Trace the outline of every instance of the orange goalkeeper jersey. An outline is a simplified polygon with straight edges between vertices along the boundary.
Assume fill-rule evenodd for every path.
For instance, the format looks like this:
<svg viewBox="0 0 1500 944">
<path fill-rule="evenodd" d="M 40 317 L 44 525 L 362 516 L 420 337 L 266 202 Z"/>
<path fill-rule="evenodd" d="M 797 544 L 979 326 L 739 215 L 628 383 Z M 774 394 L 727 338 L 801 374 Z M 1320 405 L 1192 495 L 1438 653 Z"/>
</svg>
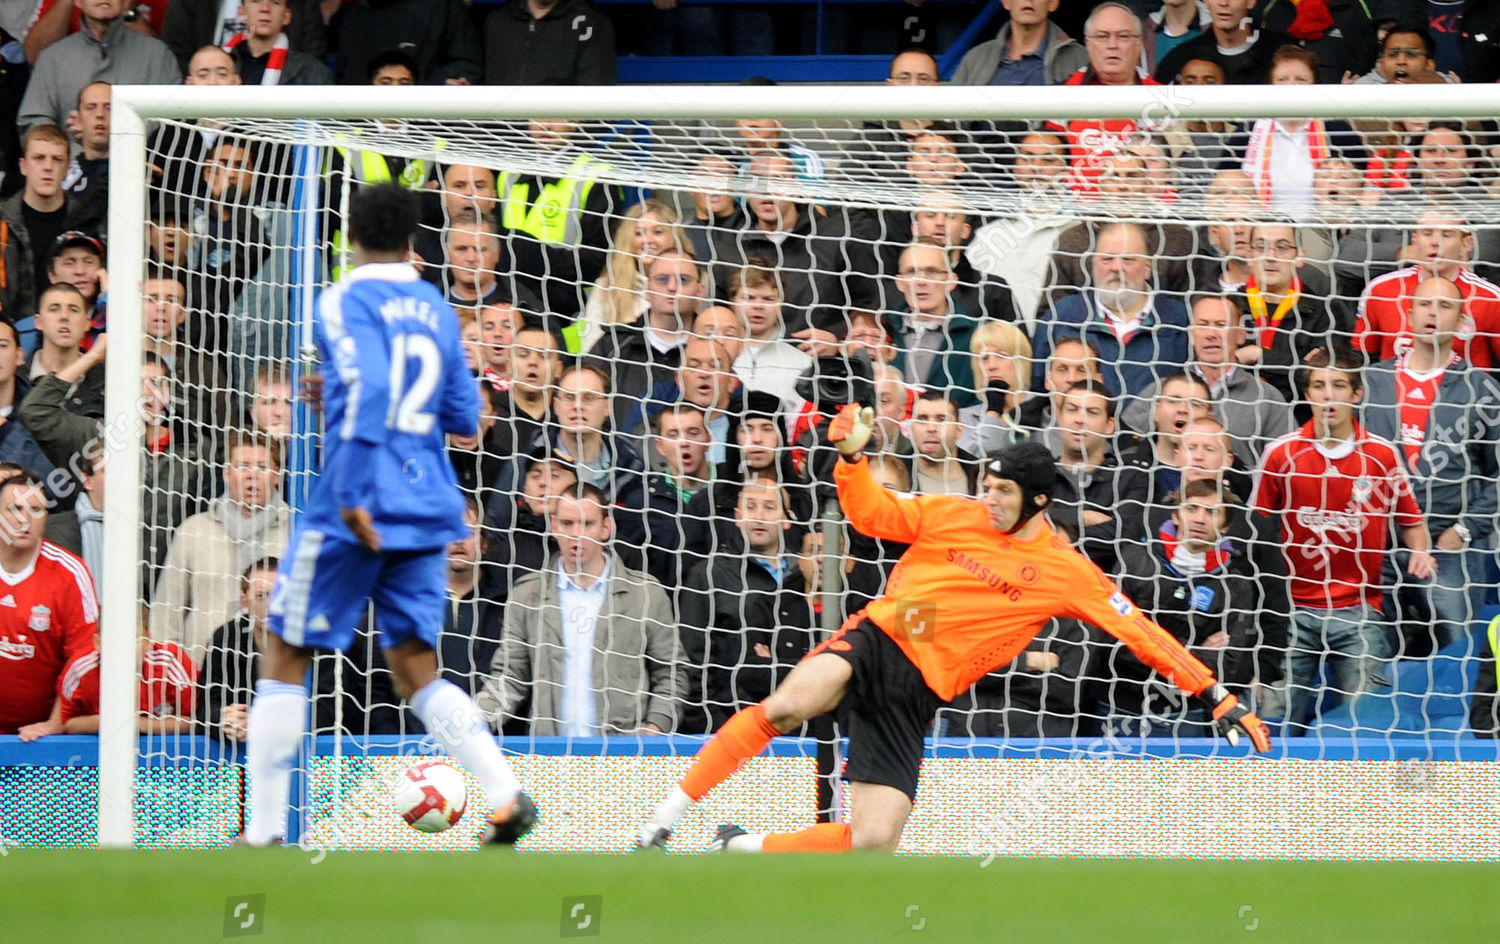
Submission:
<svg viewBox="0 0 1500 944">
<path fill-rule="evenodd" d="M 870 474 L 867 460 L 852 464 L 840 461 L 834 471 L 840 502 L 850 524 L 866 535 L 911 544 L 891 573 L 884 595 L 866 607 L 864 614 L 897 642 L 938 696 L 949 701 L 992 670 L 1013 660 L 1051 617 L 1072 617 L 1097 625 L 1126 644 L 1139 658 L 1189 693 L 1197 694 L 1215 683 L 1210 671 L 1177 641 L 1132 605 L 1109 577 L 1056 533 L 1049 531 L 1027 543 L 995 530 L 986 509 L 977 499 L 954 496 L 902 496 L 885 489 Z"/>
</svg>

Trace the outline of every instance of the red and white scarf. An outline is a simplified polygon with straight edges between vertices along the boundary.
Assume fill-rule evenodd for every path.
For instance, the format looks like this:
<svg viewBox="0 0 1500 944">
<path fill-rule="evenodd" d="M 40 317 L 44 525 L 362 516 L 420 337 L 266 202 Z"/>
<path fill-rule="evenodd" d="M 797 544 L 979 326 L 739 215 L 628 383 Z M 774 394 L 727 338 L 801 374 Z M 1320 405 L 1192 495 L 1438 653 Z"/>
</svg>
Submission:
<svg viewBox="0 0 1500 944">
<path fill-rule="evenodd" d="M 1208 548 L 1201 556 L 1189 552 L 1180 545 L 1177 524 L 1169 518 L 1159 529 L 1158 537 L 1162 544 L 1164 557 L 1178 572 L 1186 576 L 1195 576 L 1199 573 L 1214 573 L 1224 566 L 1230 556 L 1228 542 L 1222 542 L 1217 546 Z"/>
<path fill-rule="evenodd" d="M 277 36 L 268 60 L 261 82 L 261 86 L 277 86 L 279 82 L 289 50 L 289 40 L 284 32 Z M 232 37 L 223 47 L 226 51 L 230 51 L 244 42 L 248 39 L 248 33 L 242 32 Z"/>
<path fill-rule="evenodd" d="M 1253 126 L 1247 147 L 1244 167 L 1255 181 L 1259 198 L 1263 204 L 1270 204 L 1273 199 L 1272 161 L 1272 146 L 1278 121 L 1274 119 L 1259 119 Z M 1329 157 L 1329 147 L 1324 123 L 1318 119 L 1308 121 L 1306 142 L 1309 158 L 1315 170 Z"/>
</svg>

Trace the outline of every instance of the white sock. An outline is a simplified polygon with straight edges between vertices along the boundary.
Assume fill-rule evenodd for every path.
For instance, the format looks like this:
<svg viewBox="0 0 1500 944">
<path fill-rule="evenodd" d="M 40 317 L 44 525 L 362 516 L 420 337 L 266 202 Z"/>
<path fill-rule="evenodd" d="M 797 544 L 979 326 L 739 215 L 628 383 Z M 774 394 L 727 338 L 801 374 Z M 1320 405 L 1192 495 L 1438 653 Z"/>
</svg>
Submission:
<svg viewBox="0 0 1500 944">
<path fill-rule="evenodd" d="M 500 748 L 470 696 L 457 686 L 443 679 L 436 679 L 415 693 L 410 704 L 432 737 L 478 779 L 486 795 L 489 810 L 510 809 L 521 789 Z"/>
<path fill-rule="evenodd" d="M 693 801 L 680 787 L 674 787 L 670 793 L 658 805 L 650 820 L 650 824 L 665 830 L 670 830 L 677 820 Z"/>
<path fill-rule="evenodd" d="M 297 762 L 307 718 L 307 692 L 303 686 L 263 679 L 257 683 L 255 696 L 248 711 L 247 736 L 247 762 L 250 791 L 250 810 L 245 832 L 245 840 L 254 845 L 266 845 L 287 835 L 290 779 Z"/>
<path fill-rule="evenodd" d="M 763 842 L 766 834 L 748 834 L 731 838 L 726 845 L 726 851 L 741 853 L 759 853 L 763 851 Z"/>
</svg>

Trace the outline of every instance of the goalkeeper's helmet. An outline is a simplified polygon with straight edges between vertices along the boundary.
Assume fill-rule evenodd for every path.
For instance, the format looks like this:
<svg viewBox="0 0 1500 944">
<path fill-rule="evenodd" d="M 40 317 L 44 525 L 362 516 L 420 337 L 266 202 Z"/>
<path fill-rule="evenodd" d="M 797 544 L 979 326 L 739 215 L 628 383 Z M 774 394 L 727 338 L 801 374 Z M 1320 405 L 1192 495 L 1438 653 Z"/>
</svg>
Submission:
<svg viewBox="0 0 1500 944">
<path fill-rule="evenodd" d="M 985 467 L 988 475 L 1013 481 L 1020 487 L 1022 495 L 1022 509 L 1017 521 L 1006 533 L 1014 534 L 1033 517 L 1042 511 L 1044 506 L 1037 501 L 1038 496 L 1043 496 L 1050 502 L 1054 491 L 1057 472 L 1055 460 L 1048 449 L 1039 442 L 1028 441 L 1010 445 L 995 453 Z"/>
</svg>

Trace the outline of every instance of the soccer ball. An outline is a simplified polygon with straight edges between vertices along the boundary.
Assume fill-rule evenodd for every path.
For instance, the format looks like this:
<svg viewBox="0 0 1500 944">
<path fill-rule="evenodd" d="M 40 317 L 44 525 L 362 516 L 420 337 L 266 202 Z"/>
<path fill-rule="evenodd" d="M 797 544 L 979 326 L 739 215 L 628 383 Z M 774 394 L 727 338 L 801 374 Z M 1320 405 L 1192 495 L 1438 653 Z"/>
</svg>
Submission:
<svg viewBox="0 0 1500 944">
<path fill-rule="evenodd" d="M 429 833 L 441 832 L 457 823 L 466 810 L 466 786 L 461 772 L 443 761 L 425 761 L 410 766 L 391 791 L 397 811 L 407 823 L 418 830 Z"/>
</svg>

